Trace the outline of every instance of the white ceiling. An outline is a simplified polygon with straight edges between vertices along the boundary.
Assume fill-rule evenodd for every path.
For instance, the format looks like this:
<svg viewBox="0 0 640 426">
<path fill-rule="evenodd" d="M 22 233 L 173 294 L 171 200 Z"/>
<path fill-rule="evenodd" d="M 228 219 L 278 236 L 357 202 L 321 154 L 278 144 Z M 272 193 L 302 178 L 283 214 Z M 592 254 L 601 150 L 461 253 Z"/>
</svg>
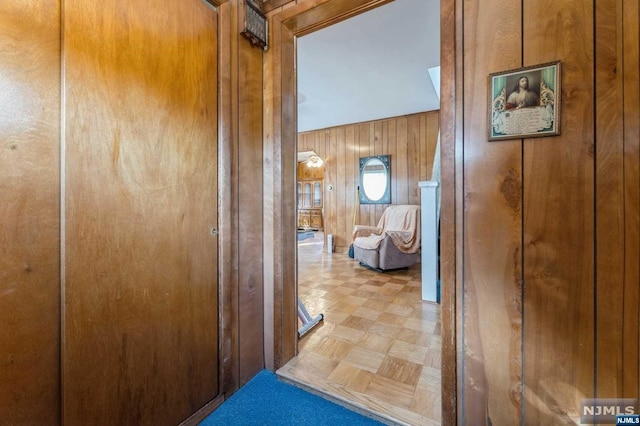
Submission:
<svg viewBox="0 0 640 426">
<path fill-rule="evenodd" d="M 439 0 L 396 0 L 390 3 L 298 39 L 297 43 L 298 97 L 298 131 L 305 131 L 438 109 L 439 101 L 429 75 L 429 68 L 440 66 L 440 21 Z"/>
</svg>

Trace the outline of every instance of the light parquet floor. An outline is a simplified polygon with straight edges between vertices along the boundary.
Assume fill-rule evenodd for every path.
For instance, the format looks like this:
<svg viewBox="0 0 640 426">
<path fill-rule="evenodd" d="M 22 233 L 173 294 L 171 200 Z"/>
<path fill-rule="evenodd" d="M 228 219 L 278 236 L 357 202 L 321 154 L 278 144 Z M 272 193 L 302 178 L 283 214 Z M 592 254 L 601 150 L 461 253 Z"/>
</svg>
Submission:
<svg viewBox="0 0 640 426">
<path fill-rule="evenodd" d="M 317 233 L 315 238 L 299 242 L 298 293 L 311 315 L 324 314 L 324 321 L 299 341 L 299 355 L 277 372 L 281 377 L 311 390 L 319 392 L 364 411 L 373 412 L 378 419 L 390 424 L 423 425 L 439 425 L 441 420 L 441 361 L 440 305 L 421 301 L 420 263 L 406 270 L 381 273 L 364 268 L 345 254 L 323 254 L 322 233 Z"/>
</svg>

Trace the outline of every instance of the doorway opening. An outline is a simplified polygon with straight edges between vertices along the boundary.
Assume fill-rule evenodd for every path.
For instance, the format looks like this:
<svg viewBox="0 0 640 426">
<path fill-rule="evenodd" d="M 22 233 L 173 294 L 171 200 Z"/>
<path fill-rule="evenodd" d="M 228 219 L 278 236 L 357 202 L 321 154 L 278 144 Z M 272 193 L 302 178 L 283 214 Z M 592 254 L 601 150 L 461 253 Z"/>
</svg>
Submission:
<svg viewBox="0 0 640 426">
<path fill-rule="evenodd" d="M 429 164 L 420 160 L 429 158 L 426 154 L 429 144 L 425 141 L 425 149 L 421 151 L 420 138 L 426 135 L 430 121 L 437 129 L 438 113 L 429 116 L 428 106 L 421 111 L 406 111 L 398 113 L 379 113 L 377 118 L 343 118 L 343 123 L 330 123 L 316 129 L 301 127 L 297 140 L 297 152 L 315 151 L 326 163 L 321 185 L 323 235 L 318 238 L 299 240 L 297 254 L 297 293 L 313 314 L 322 312 L 325 316 L 325 322 L 300 340 L 298 357 L 279 370 L 280 375 L 290 380 L 315 389 L 353 406 L 376 411 L 383 419 L 404 421 L 418 424 L 440 424 L 440 377 L 441 341 L 438 305 L 420 301 L 421 274 L 419 263 L 408 269 L 381 274 L 362 267 L 347 256 L 355 217 L 359 224 L 376 225 L 386 205 L 359 206 L 357 200 L 359 157 L 391 154 L 393 171 L 399 172 L 392 180 L 392 204 L 420 204 L 418 181 L 431 178 L 437 133 L 433 138 Z M 300 202 L 305 202 L 304 182 L 297 167 L 297 221 L 299 229 L 307 212 L 300 212 Z M 298 82 L 298 113 L 315 98 Z M 375 11 L 388 19 L 392 13 L 383 9 L 408 4 L 412 0 L 397 0 Z M 305 71 L 300 66 L 301 47 L 309 37 L 298 38 L 298 80 Z M 339 93 L 349 93 L 338 82 L 333 78 Z M 431 85 L 430 76 L 426 73 L 422 78 Z M 389 79 L 390 71 L 378 71 Z M 331 247 L 327 245 L 329 234 L 333 243 Z M 408 141 L 418 141 L 410 149 Z M 434 15 L 439 23 L 439 8 Z M 389 386 L 395 389 L 390 398 Z M 338 69 L 333 76 L 342 74 Z"/>
</svg>

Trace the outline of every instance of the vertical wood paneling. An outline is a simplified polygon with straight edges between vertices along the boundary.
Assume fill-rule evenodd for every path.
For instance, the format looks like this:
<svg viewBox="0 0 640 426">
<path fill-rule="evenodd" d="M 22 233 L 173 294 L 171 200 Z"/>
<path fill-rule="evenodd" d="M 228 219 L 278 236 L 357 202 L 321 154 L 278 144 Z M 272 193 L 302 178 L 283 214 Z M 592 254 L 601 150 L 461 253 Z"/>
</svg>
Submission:
<svg viewBox="0 0 640 426">
<path fill-rule="evenodd" d="M 462 201 L 462 171 L 463 161 L 456 160 L 456 155 L 462 151 L 462 114 L 459 110 L 462 106 L 463 85 L 456 81 L 463 79 L 463 72 L 456 69 L 462 67 L 462 43 L 456 43 L 458 33 L 462 33 L 463 21 L 457 17 L 462 14 L 461 0 L 442 0 L 440 33 L 441 43 L 441 104 L 439 113 L 441 141 L 440 149 L 441 157 L 441 172 L 440 262 L 442 343 L 442 425 L 457 425 L 462 398 L 462 350 L 463 346 L 462 322 L 462 267 L 457 267 L 463 254 L 462 243 L 462 219 L 463 214 Z"/>
<path fill-rule="evenodd" d="M 463 161 L 465 194 L 456 205 L 464 207 L 464 225 L 457 225 L 456 231 L 464 230 L 463 244 L 464 268 L 457 267 L 458 276 L 463 278 L 465 327 L 460 349 L 467 351 L 462 368 L 461 423 L 473 421 L 488 412 L 492 424 L 572 424 L 578 415 L 581 398 L 638 397 L 639 346 L 638 313 L 640 257 L 638 247 L 640 181 L 638 176 L 640 103 L 638 68 L 639 18 L 638 1 L 609 0 L 594 2 L 524 0 L 521 16 L 497 0 L 488 3 L 464 2 L 464 32 L 457 32 L 458 55 L 456 70 L 465 69 L 464 80 L 457 83 L 464 96 L 463 126 L 458 125 L 454 133 L 465 137 Z M 503 62 L 512 53 L 516 62 L 520 50 L 524 66 L 557 60 L 562 60 L 561 136 L 523 141 L 523 210 L 520 222 L 503 217 L 498 227 L 504 201 L 480 196 L 498 185 L 510 205 L 506 190 L 514 184 L 493 169 L 495 156 L 482 134 L 474 135 L 474 128 L 486 133 L 486 74 L 516 66 Z M 496 256 L 495 240 L 522 226 L 523 283 L 523 347 L 524 385 L 521 390 L 504 382 L 491 383 L 490 372 L 504 371 L 508 361 L 513 378 L 521 361 L 513 326 L 500 333 L 489 320 L 498 339 L 485 339 L 482 329 L 488 318 L 482 315 L 483 305 L 494 309 L 499 294 L 490 292 L 494 282 L 509 285 L 509 270 L 518 276 L 518 250 L 512 256 L 514 268 L 475 262 L 479 252 Z M 523 417 L 506 421 L 493 415 L 492 395 L 509 392 L 514 403 L 523 398 Z M 506 347 L 509 338 L 512 346 L 507 358 L 486 354 L 487 347 Z M 521 38 L 521 51 L 517 40 L 513 49 L 498 44 L 508 42 L 507 33 Z M 486 208 L 488 220 L 471 222 L 472 216 Z M 487 62 L 494 63 L 495 69 L 484 68 Z M 515 315 L 511 324 L 519 324 Z"/>
<path fill-rule="evenodd" d="M 526 424 L 554 424 L 568 422 L 567 416 L 576 416 L 581 398 L 592 398 L 594 394 L 594 107 L 594 33 L 594 4 L 570 0 L 525 0 L 523 8 L 523 42 L 524 66 L 562 59 L 562 92 L 568 95 L 562 99 L 561 124 L 562 134 L 556 137 L 525 141 L 524 214 L 524 274 L 526 286 L 524 301 L 524 341 L 525 395 L 524 419 Z"/>
<path fill-rule="evenodd" d="M 464 199 L 464 326 L 464 422 L 471 424 L 515 425 L 521 422 L 520 394 L 522 374 L 521 367 L 521 217 L 521 142 L 489 143 L 487 139 L 486 111 L 487 74 L 499 70 L 517 67 L 521 60 L 521 43 L 519 29 L 521 14 L 520 3 L 505 0 L 488 3 L 466 2 L 464 12 L 465 46 L 476 46 L 464 57 Z"/>
<path fill-rule="evenodd" d="M 237 161 L 238 155 L 237 132 L 238 107 L 237 90 L 237 55 L 233 54 L 237 49 L 237 5 L 233 2 L 227 2 L 218 8 L 219 26 L 219 56 L 218 71 L 219 131 L 218 135 L 219 149 L 218 181 L 219 185 L 219 262 L 220 304 L 222 311 L 220 317 L 221 340 L 219 345 L 221 353 L 220 382 L 222 392 L 229 395 L 239 388 L 239 351 L 238 318 L 238 252 L 237 248 L 238 228 L 237 215 L 238 180 Z"/>
<path fill-rule="evenodd" d="M 396 177 L 396 193 L 395 204 L 409 204 L 409 189 L 408 182 L 410 181 L 408 173 L 408 166 L 410 159 L 408 149 L 408 119 L 405 117 L 401 117 L 397 119 L 397 167 L 393 169 Z M 391 197 L 395 197 L 393 193 Z"/>
<path fill-rule="evenodd" d="M 239 306 L 240 364 L 240 385 L 244 384 L 264 367 L 263 310 L 264 299 L 263 290 L 263 223 L 262 203 L 255 203 L 263 196 L 262 123 L 262 51 L 253 47 L 245 38 L 238 35 L 238 84 L 239 96 L 238 115 L 239 171 L 239 193 L 238 202 L 239 244 Z M 244 28 L 244 13 L 238 13 L 238 28 Z M 240 11 L 244 11 L 244 1 L 238 0 Z"/>
<path fill-rule="evenodd" d="M 366 146 L 365 150 L 369 153 L 366 155 L 375 155 L 375 122 L 367 122 L 368 132 L 368 138 L 366 142 Z M 373 224 L 377 223 L 375 219 L 375 205 L 364 205 L 363 207 L 365 210 L 366 223 L 370 223 Z"/>
<path fill-rule="evenodd" d="M 430 179 L 425 170 L 431 170 L 438 129 L 438 112 L 434 111 L 369 122 L 359 123 L 307 132 L 299 134 L 298 151 L 313 149 L 326 161 L 324 178 L 325 188 L 324 210 L 325 234 L 333 234 L 337 252 L 345 252 L 351 242 L 353 211 L 356 195 L 356 187 L 359 183 L 359 158 L 374 155 L 391 155 L 391 168 L 392 204 L 410 204 L 409 194 L 416 191 L 412 198 L 414 204 L 420 204 L 418 180 Z M 376 225 L 387 205 L 358 205 L 357 224 Z M 413 121 L 413 134 L 409 134 L 408 119 Z M 325 191 L 328 184 L 334 185 L 334 192 Z M 421 158 L 429 151 L 433 152 L 430 158 Z M 309 148 L 309 140 L 315 141 L 313 147 Z M 420 130 L 421 119 L 424 123 L 424 129 Z M 407 165 L 413 169 L 410 174 Z M 422 166 L 425 171 L 420 172 Z"/>
<path fill-rule="evenodd" d="M 388 154 L 388 150 L 385 149 L 384 144 L 384 130 L 383 132 L 384 125 L 384 121 L 378 121 L 374 123 L 373 144 L 373 153 L 379 153 L 377 152 Z M 383 212 L 387 205 L 376 204 L 371 206 L 371 212 L 373 216 L 371 221 L 377 224 Z"/>
<path fill-rule="evenodd" d="M 284 261 L 282 277 L 282 305 L 283 319 L 280 351 L 277 358 L 275 367 L 278 368 L 294 356 L 297 352 L 298 329 L 297 306 L 297 289 L 295 272 L 297 247 L 297 218 L 295 192 L 296 155 L 296 114 L 294 96 L 296 86 L 294 68 L 295 56 L 294 37 L 290 31 L 282 27 L 281 37 L 283 41 L 280 59 L 282 66 L 281 72 L 283 92 L 287 95 L 282 98 L 282 140 L 280 141 L 282 173 L 278 185 L 282 188 L 279 201 L 281 208 L 282 219 L 281 226 L 281 240 L 273 242 L 280 245 L 282 259 L 292 260 L 291 264 Z"/>
<path fill-rule="evenodd" d="M 392 173 L 396 176 L 398 176 L 398 172 L 397 169 L 398 165 L 397 140 L 397 120 L 390 120 L 386 122 L 387 126 L 387 151 L 391 157 L 391 165 Z M 391 181 L 391 204 L 397 204 L 398 177 L 397 177 Z"/>
<path fill-rule="evenodd" d="M 432 159 L 435 157 L 436 151 L 439 132 L 434 132 L 430 129 L 438 129 L 439 123 L 439 116 L 435 115 L 427 115 L 427 125 L 426 144 L 427 148 L 426 155 L 421 158 Z M 426 168 L 426 175 L 421 178 L 421 180 L 431 180 L 432 176 L 433 168 L 433 161 L 427 161 Z"/>
<path fill-rule="evenodd" d="M 425 143 L 421 143 L 418 145 L 420 149 L 420 153 L 419 157 L 420 162 L 419 167 L 419 180 L 425 180 L 428 172 L 429 167 L 428 166 L 433 163 L 433 160 L 429 161 L 428 158 L 433 159 L 433 153 L 429 146 L 430 142 L 430 138 L 427 137 L 427 123 L 428 117 L 423 115 L 424 116 L 420 116 L 420 141 L 424 141 Z M 429 154 L 431 155 L 429 158 Z"/>
<path fill-rule="evenodd" d="M 284 276 L 287 268 L 293 273 L 293 280 L 296 280 L 295 260 L 289 269 L 282 263 L 286 244 L 282 241 L 285 225 L 283 217 L 286 213 L 281 206 L 284 192 L 282 170 L 287 159 L 283 154 L 282 147 L 274 141 L 282 139 L 282 120 L 283 110 L 282 97 L 283 87 L 282 68 L 289 66 L 281 61 L 283 46 L 277 41 L 282 39 L 282 25 L 270 19 L 270 37 L 275 41 L 264 56 L 264 80 L 264 160 L 265 164 L 263 180 L 264 210 L 264 239 L 263 243 L 264 255 L 264 275 L 265 315 L 264 320 L 265 366 L 270 369 L 277 369 L 281 363 L 284 346 L 295 353 L 297 343 L 293 338 L 284 334 L 288 317 L 283 308 L 286 303 L 285 296 Z M 297 189 L 294 189 L 294 198 L 297 203 Z"/>
<path fill-rule="evenodd" d="M 420 116 L 416 115 L 408 116 L 407 131 L 407 166 L 408 178 L 407 182 L 418 182 L 420 174 Z M 420 204 L 419 186 L 408 185 L 408 204 Z"/>
<path fill-rule="evenodd" d="M 60 120 L 60 1 L 29 0 L 25 1 L 4 1 L 0 3 L 0 132 L 0 261 L 0 423 L 21 425 L 60 424 Z"/>
<path fill-rule="evenodd" d="M 65 127 L 66 149 L 66 239 L 63 346 L 64 424 L 177 424 L 218 395 L 218 335 L 217 238 L 210 233 L 217 225 L 217 96 L 217 13 L 200 1 L 164 2 L 160 8 L 147 1 L 133 2 L 115 0 L 98 3 L 71 1 L 64 2 Z"/>
<path fill-rule="evenodd" d="M 322 141 L 323 146 L 322 150 L 324 154 L 323 158 L 326 158 L 325 169 L 325 182 L 328 184 L 332 183 L 334 186 L 337 178 L 336 162 L 337 160 L 333 151 L 333 147 L 332 140 L 335 144 L 335 128 L 327 129 L 318 133 Z M 326 196 L 323 201 L 326 203 L 328 214 L 325 214 L 323 218 L 324 222 L 325 238 L 325 243 L 327 235 L 337 233 L 336 224 L 337 207 L 336 200 L 336 190 L 325 194 Z M 325 250 L 327 250 L 326 243 L 325 245 Z"/>
<path fill-rule="evenodd" d="M 357 124 L 359 131 L 358 158 L 365 157 L 370 155 L 369 146 L 369 127 L 368 123 L 363 123 L 361 124 Z M 370 219 L 368 213 L 368 207 L 365 205 L 359 204 L 358 208 L 359 212 L 358 216 L 360 224 L 370 223 Z M 358 182 L 360 185 L 359 177 L 358 173 Z M 364 189 L 360 188 L 360 192 Z M 359 164 L 358 169 L 359 171 Z"/>
<path fill-rule="evenodd" d="M 625 230 L 624 248 L 625 252 L 624 301 L 623 348 L 623 396 L 634 398 L 640 397 L 640 340 L 639 331 L 640 281 L 640 72 L 639 54 L 640 46 L 640 14 L 639 1 L 622 1 L 623 51 L 624 117 L 624 196 L 625 214 L 624 218 Z M 621 67 L 618 60 L 617 66 Z"/>
<path fill-rule="evenodd" d="M 351 242 L 345 238 L 345 232 L 347 225 L 351 220 L 348 213 L 347 204 L 347 189 L 348 191 L 346 168 L 346 153 L 347 149 L 346 132 L 347 128 L 343 127 L 336 128 L 336 159 L 335 157 L 336 166 L 336 185 L 333 187 L 344 188 L 343 191 L 335 192 L 336 208 L 336 230 L 334 240 L 335 246 L 346 246 Z M 322 189 L 324 194 L 328 193 L 324 185 Z M 344 141 L 344 143 L 338 143 L 337 141 Z"/>
<path fill-rule="evenodd" d="M 596 394 L 601 397 L 622 397 L 623 352 L 619 350 L 624 341 L 623 328 L 624 310 L 610 308 L 614 306 L 624 306 L 624 215 L 624 171 L 623 104 L 619 99 L 624 99 L 623 72 L 617 72 L 617 63 L 622 63 L 622 0 L 606 0 L 595 2 L 596 40 L 595 52 L 596 136 L 596 210 L 597 218 L 596 239 L 598 243 L 597 269 L 597 328 L 596 369 L 598 373 Z"/>
<path fill-rule="evenodd" d="M 354 222 L 354 209 L 356 205 L 356 190 L 357 180 L 354 171 L 356 162 L 358 161 L 354 147 L 356 135 L 356 126 L 351 125 L 346 127 L 345 132 L 345 166 L 345 212 L 347 219 L 345 223 L 345 228 L 340 233 L 344 240 L 343 244 L 347 246 L 351 243 L 351 238 Z"/>
<path fill-rule="evenodd" d="M 446 223 L 446 204 L 448 194 L 443 190 L 442 195 L 443 207 L 441 223 L 443 233 L 441 242 L 445 251 L 443 256 L 455 254 L 453 258 L 442 257 L 441 263 L 444 267 L 443 273 L 451 272 L 451 262 L 455 263 L 455 319 L 451 319 L 450 323 L 455 321 L 456 349 L 456 397 L 457 408 L 456 415 L 458 424 L 464 424 L 465 404 L 465 368 L 466 344 L 464 331 L 465 321 L 465 274 L 464 261 L 465 257 L 464 232 L 465 203 L 464 180 L 465 166 L 464 162 L 465 96 L 464 92 L 465 72 L 465 51 L 464 34 L 465 30 L 464 9 L 464 0 L 454 0 L 456 4 L 449 4 L 451 19 L 455 20 L 454 32 L 455 36 L 455 61 L 450 66 L 449 73 L 444 75 L 441 81 L 442 88 L 449 86 L 449 101 L 453 101 L 453 105 L 445 103 L 446 94 L 441 102 L 446 113 L 449 107 L 448 115 L 443 116 L 443 128 L 450 131 L 448 143 L 443 146 L 443 154 L 448 153 L 449 165 L 454 167 L 454 175 L 449 183 L 449 190 L 453 189 L 454 195 L 453 200 L 449 199 L 450 204 L 455 202 L 455 227 L 452 231 Z M 456 117 L 451 123 L 445 124 L 444 120 L 450 119 Z M 443 175 L 443 185 L 447 184 L 447 177 Z M 447 298 L 447 291 L 443 289 L 443 297 Z M 450 252 L 446 252 L 448 242 Z M 453 237 L 453 241 L 446 239 Z M 447 285 L 444 281 L 443 287 Z"/>
</svg>

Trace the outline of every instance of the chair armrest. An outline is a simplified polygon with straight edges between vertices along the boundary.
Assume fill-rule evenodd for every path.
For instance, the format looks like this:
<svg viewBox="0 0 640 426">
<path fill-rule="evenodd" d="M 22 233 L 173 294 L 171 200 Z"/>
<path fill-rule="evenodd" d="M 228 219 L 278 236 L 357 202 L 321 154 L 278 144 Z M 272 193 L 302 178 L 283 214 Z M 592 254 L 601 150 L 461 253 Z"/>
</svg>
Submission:
<svg viewBox="0 0 640 426">
<path fill-rule="evenodd" d="M 379 230 L 376 226 L 355 225 L 353 229 L 352 237 L 352 241 L 359 237 L 367 237 L 378 232 Z"/>
<path fill-rule="evenodd" d="M 386 236 L 391 239 L 396 248 L 402 252 L 407 253 L 414 253 L 419 251 L 421 243 L 421 235 L 417 233 L 402 231 L 386 231 Z"/>
<path fill-rule="evenodd" d="M 387 230 L 385 233 L 390 237 L 396 239 L 409 240 L 413 236 L 413 232 L 401 231 L 391 231 Z"/>
</svg>

